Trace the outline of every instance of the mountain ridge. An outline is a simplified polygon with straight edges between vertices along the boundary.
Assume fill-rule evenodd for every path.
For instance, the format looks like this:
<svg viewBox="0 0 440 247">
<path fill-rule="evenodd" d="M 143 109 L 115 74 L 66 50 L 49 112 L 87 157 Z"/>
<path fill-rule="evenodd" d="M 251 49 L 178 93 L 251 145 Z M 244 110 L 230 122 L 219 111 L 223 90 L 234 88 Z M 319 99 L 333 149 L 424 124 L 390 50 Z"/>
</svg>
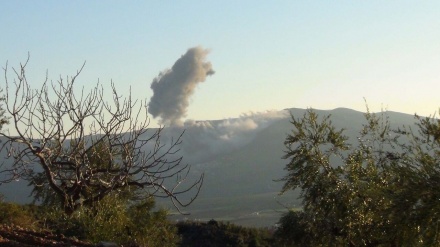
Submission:
<svg viewBox="0 0 440 247">
<path fill-rule="evenodd" d="M 225 220 L 244 225 L 263 226 L 273 225 L 279 218 L 281 211 L 285 209 L 277 202 L 279 201 L 284 205 L 299 206 L 298 192 L 292 192 L 282 197 L 278 196 L 283 183 L 274 181 L 281 179 L 286 173 L 284 168 L 288 161 L 282 159 L 285 150 L 284 141 L 287 135 L 293 128 L 286 110 L 296 118 L 301 118 L 308 109 L 291 108 L 281 111 L 284 115 L 275 115 L 271 117 L 260 115 L 245 116 L 233 119 L 217 120 L 214 124 L 208 120 L 188 126 L 183 138 L 182 150 L 185 163 L 192 165 L 189 179 L 196 179 L 201 173 L 205 173 L 205 181 L 198 199 L 184 211 L 191 213 L 190 216 L 175 215 L 171 218 L 177 220 L 189 219 L 210 220 L 210 219 Z M 331 119 L 336 128 L 344 128 L 351 141 L 355 141 L 362 126 L 365 122 L 364 113 L 347 108 L 336 108 L 332 110 L 315 110 L 319 116 L 331 115 Z M 0 193 L 4 194 L 7 200 L 22 203 L 29 203 L 31 198 L 24 198 L 26 193 L 31 191 L 24 181 L 0 185 Z M 384 112 L 393 126 L 409 125 L 414 124 L 414 116 L 406 113 Z M 165 140 L 184 129 L 167 130 L 165 127 L 164 132 Z M 173 208 L 169 201 L 157 200 L 158 206 L 169 208 L 173 213 Z"/>
</svg>

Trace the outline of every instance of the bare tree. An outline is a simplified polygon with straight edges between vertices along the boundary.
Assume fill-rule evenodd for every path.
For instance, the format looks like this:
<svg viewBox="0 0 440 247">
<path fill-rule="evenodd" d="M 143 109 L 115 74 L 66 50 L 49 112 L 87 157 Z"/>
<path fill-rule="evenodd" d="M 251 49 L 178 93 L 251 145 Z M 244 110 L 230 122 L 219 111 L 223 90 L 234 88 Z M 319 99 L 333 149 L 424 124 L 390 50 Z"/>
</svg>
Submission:
<svg viewBox="0 0 440 247">
<path fill-rule="evenodd" d="M 12 68 L 15 75 L 13 82 L 8 81 L 8 65 L 4 68 L 6 85 L 6 110 L 11 116 L 11 127 L 17 134 L 0 134 L 5 139 L 1 147 L 1 151 L 6 151 L 13 165 L 3 166 L 1 182 L 8 182 L 20 178 L 31 182 L 36 186 L 44 186 L 57 196 L 62 207 L 67 214 L 71 214 L 82 205 L 89 205 L 100 200 L 111 193 L 128 188 L 142 189 L 145 196 L 166 197 L 170 198 L 178 210 L 192 203 L 199 193 L 203 180 L 203 174 L 195 181 L 184 183 L 191 167 L 182 163 L 182 157 L 178 155 L 182 134 L 167 144 L 161 143 L 162 127 L 155 129 L 148 128 L 149 124 L 145 102 L 132 101 L 131 96 L 124 98 L 117 93 L 112 82 L 112 92 L 113 100 L 110 104 L 104 100 L 103 85 L 98 82 L 95 88 L 88 93 L 83 90 L 75 94 L 74 85 L 84 66 L 74 75 L 65 80 L 61 78 L 56 82 L 48 82 L 47 75 L 43 86 L 38 90 L 31 89 L 25 73 L 27 62 L 20 65 L 20 70 Z M 184 193 L 191 193 L 192 197 L 185 202 L 180 201 L 179 196 Z M 13 83 L 14 88 L 8 88 Z"/>
</svg>

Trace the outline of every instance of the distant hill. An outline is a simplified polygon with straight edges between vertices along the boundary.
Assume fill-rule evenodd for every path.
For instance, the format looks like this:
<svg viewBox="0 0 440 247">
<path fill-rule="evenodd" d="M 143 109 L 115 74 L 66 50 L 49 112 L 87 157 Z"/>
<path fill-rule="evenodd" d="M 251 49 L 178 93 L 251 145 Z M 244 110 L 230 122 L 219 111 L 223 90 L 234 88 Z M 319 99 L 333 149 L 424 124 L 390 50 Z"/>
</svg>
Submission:
<svg viewBox="0 0 440 247">
<path fill-rule="evenodd" d="M 183 209 L 192 215 L 186 216 L 176 214 L 170 218 L 177 220 L 182 220 L 186 218 L 206 221 L 212 219 L 230 221 L 239 224 L 257 226 L 269 226 L 275 224 L 285 206 L 300 207 L 297 191 L 281 196 L 277 196 L 283 184 L 274 180 L 282 178 L 286 174 L 284 168 L 288 161 L 282 159 L 285 150 L 284 141 L 287 135 L 292 129 L 289 113 L 298 118 L 305 114 L 305 109 L 292 108 L 275 114 L 256 114 L 235 119 L 231 119 L 211 121 L 200 121 L 186 124 L 182 147 L 184 161 L 192 165 L 190 176 L 194 179 L 204 171 L 205 180 L 202 190 L 197 200 L 190 207 Z M 333 110 L 315 110 L 321 116 L 331 114 L 331 120 L 337 128 L 346 128 L 345 134 L 350 137 L 350 142 L 355 142 L 359 132 L 365 120 L 362 112 L 344 108 L 338 108 Z M 4 194 L 8 200 L 25 203 L 31 200 L 27 197 L 31 188 L 26 186 L 26 182 L 20 181 L 12 183 L 0 185 L 0 193 Z M 413 124 L 415 119 L 412 115 L 394 112 L 386 112 L 390 122 L 394 127 Z M 165 129 L 164 138 L 170 138 L 183 130 L 182 128 Z M 173 213 L 173 208 L 168 201 L 158 200 L 158 206 L 169 208 Z"/>
</svg>

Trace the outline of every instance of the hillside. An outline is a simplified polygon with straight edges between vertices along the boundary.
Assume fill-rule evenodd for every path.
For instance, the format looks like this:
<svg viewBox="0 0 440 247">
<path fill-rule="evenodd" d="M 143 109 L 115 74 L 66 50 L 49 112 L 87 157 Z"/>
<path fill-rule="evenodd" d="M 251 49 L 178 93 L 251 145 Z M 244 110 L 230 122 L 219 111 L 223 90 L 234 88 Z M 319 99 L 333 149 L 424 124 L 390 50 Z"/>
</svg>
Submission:
<svg viewBox="0 0 440 247">
<path fill-rule="evenodd" d="M 194 179 L 204 171 L 205 178 L 201 193 L 196 201 L 184 210 L 192 215 L 186 216 L 175 214 L 171 219 L 176 220 L 191 219 L 207 221 L 211 219 L 230 221 L 237 224 L 257 226 L 269 226 L 275 224 L 286 207 L 299 207 L 298 192 L 293 192 L 279 197 L 282 182 L 274 181 L 281 178 L 285 175 L 284 167 L 288 161 L 282 159 L 284 152 L 284 139 L 292 128 L 288 115 L 277 118 L 252 116 L 248 118 L 200 122 L 186 127 L 182 148 L 184 161 L 192 165 L 192 169 L 189 180 Z M 330 111 L 316 110 L 321 115 L 332 115 L 331 119 L 336 127 L 346 129 L 345 134 L 350 137 L 350 141 L 354 143 L 364 121 L 363 113 L 345 108 L 338 108 Z M 23 203 L 30 202 L 29 189 L 24 181 L 0 185 L 0 193 L 4 194 L 7 200 Z M 393 127 L 413 124 L 414 120 L 412 115 L 393 112 L 386 112 Z M 165 139 L 174 135 L 183 129 L 165 129 Z M 174 213 L 173 208 L 167 200 L 158 200 L 158 206 L 169 208 Z M 305 113 L 305 109 L 288 109 L 296 117 L 300 117 Z M 251 128 L 243 128 L 250 125 L 250 118 L 256 124 Z"/>
<path fill-rule="evenodd" d="M 269 226 L 277 222 L 281 213 L 285 210 L 285 206 L 292 207 L 300 207 L 299 192 L 286 193 L 283 197 L 278 195 L 283 183 L 275 181 L 285 176 L 284 167 L 288 161 L 282 159 L 284 152 L 284 140 L 292 128 L 288 117 L 275 121 L 269 126 L 258 132 L 251 142 L 244 146 L 227 154 L 220 155 L 214 160 L 197 165 L 197 170 L 205 170 L 205 181 L 203 189 L 196 202 L 185 210 L 192 214 L 188 216 L 177 215 L 172 218 L 181 220 L 187 218 L 205 221 L 212 219 L 225 220 L 242 225 Z M 349 137 L 349 141 L 355 144 L 361 127 L 365 120 L 362 112 L 344 108 L 338 108 L 330 111 L 316 110 L 320 116 L 331 114 L 332 121 L 337 128 L 345 128 L 345 134 Z M 391 125 L 396 128 L 403 125 L 412 125 L 414 121 L 413 115 L 391 112 L 387 112 Z M 301 117 L 304 113 L 305 109 L 290 109 L 289 111 L 296 117 Z"/>
</svg>

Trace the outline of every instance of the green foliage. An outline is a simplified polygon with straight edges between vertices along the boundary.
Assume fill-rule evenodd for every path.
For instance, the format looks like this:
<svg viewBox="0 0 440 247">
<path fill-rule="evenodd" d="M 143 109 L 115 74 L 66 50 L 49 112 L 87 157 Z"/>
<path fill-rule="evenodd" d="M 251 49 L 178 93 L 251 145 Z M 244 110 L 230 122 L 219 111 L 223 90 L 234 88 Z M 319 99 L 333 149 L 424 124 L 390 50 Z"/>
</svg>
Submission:
<svg viewBox="0 0 440 247">
<path fill-rule="evenodd" d="M 307 225 L 308 221 L 304 212 L 300 211 L 290 210 L 282 216 L 279 222 L 279 226 L 274 235 L 274 238 L 279 246 L 290 247 L 298 246 L 302 246 L 306 247 L 309 246 L 310 240 L 310 235 L 307 231 Z"/>
<path fill-rule="evenodd" d="M 174 246 L 180 241 L 180 237 L 177 234 L 177 228 L 167 220 L 168 212 L 162 209 L 152 212 L 155 204 L 153 198 L 150 198 L 146 200 L 135 204 L 130 207 L 127 212 L 130 222 L 128 230 L 135 238 L 135 242 L 141 246 Z"/>
<path fill-rule="evenodd" d="M 0 202 L 0 224 L 6 224 L 10 225 L 11 224 L 20 226 L 27 229 L 36 229 L 38 225 L 38 221 L 34 216 L 31 210 L 31 206 L 25 206 L 13 203 Z"/>
<path fill-rule="evenodd" d="M 439 232 L 440 214 L 440 193 L 438 189 L 440 184 L 440 121 L 432 118 L 422 118 L 415 116 L 418 122 L 415 131 L 408 127 L 398 130 L 392 130 L 386 115 L 378 115 L 367 112 L 365 116 L 366 120 L 355 145 L 348 144 L 348 138 L 343 134 L 343 130 L 336 130 L 330 120 L 330 116 L 320 117 L 312 110 L 308 110 L 302 118 L 298 119 L 292 116 L 293 131 L 286 139 L 285 143 L 287 150 L 284 158 L 290 160 L 285 169 L 289 172 L 283 179 L 285 183 L 282 191 L 300 188 L 304 211 L 301 216 L 290 213 L 281 218 L 281 227 L 278 234 L 286 241 L 297 243 L 296 234 L 300 230 L 292 228 L 300 227 L 306 231 L 309 241 L 298 245 L 329 246 L 440 246 Z M 291 231 L 293 235 L 289 236 L 285 230 Z"/>
<path fill-rule="evenodd" d="M 94 207 L 83 207 L 76 211 L 70 216 L 66 215 L 62 210 L 55 208 L 48 210 L 45 215 L 45 227 L 51 229 L 57 229 L 56 233 L 96 243 L 102 241 L 109 241 L 124 245 L 155 246 L 175 246 L 179 239 L 175 226 L 168 222 L 166 218 L 167 212 L 163 210 L 153 212 L 154 205 L 154 201 L 151 197 L 148 200 L 130 205 L 125 198 L 113 195 L 105 198 L 99 202 L 95 203 Z"/>
<path fill-rule="evenodd" d="M 116 197 L 108 197 L 99 202 L 92 208 L 82 207 L 74 216 L 83 226 L 85 231 L 86 239 L 92 242 L 98 242 L 103 240 L 121 243 L 126 243 L 130 241 L 130 237 L 127 233 L 126 229 L 129 223 L 129 219 L 126 214 L 126 205 Z"/>
<path fill-rule="evenodd" d="M 273 239 L 269 231 L 265 229 L 248 228 L 228 223 L 223 223 L 212 220 L 206 223 L 198 222 L 181 222 L 177 224 L 179 234 L 183 237 L 180 246 L 185 247 L 199 246 L 244 247 L 255 247 L 272 246 Z"/>
</svg>

